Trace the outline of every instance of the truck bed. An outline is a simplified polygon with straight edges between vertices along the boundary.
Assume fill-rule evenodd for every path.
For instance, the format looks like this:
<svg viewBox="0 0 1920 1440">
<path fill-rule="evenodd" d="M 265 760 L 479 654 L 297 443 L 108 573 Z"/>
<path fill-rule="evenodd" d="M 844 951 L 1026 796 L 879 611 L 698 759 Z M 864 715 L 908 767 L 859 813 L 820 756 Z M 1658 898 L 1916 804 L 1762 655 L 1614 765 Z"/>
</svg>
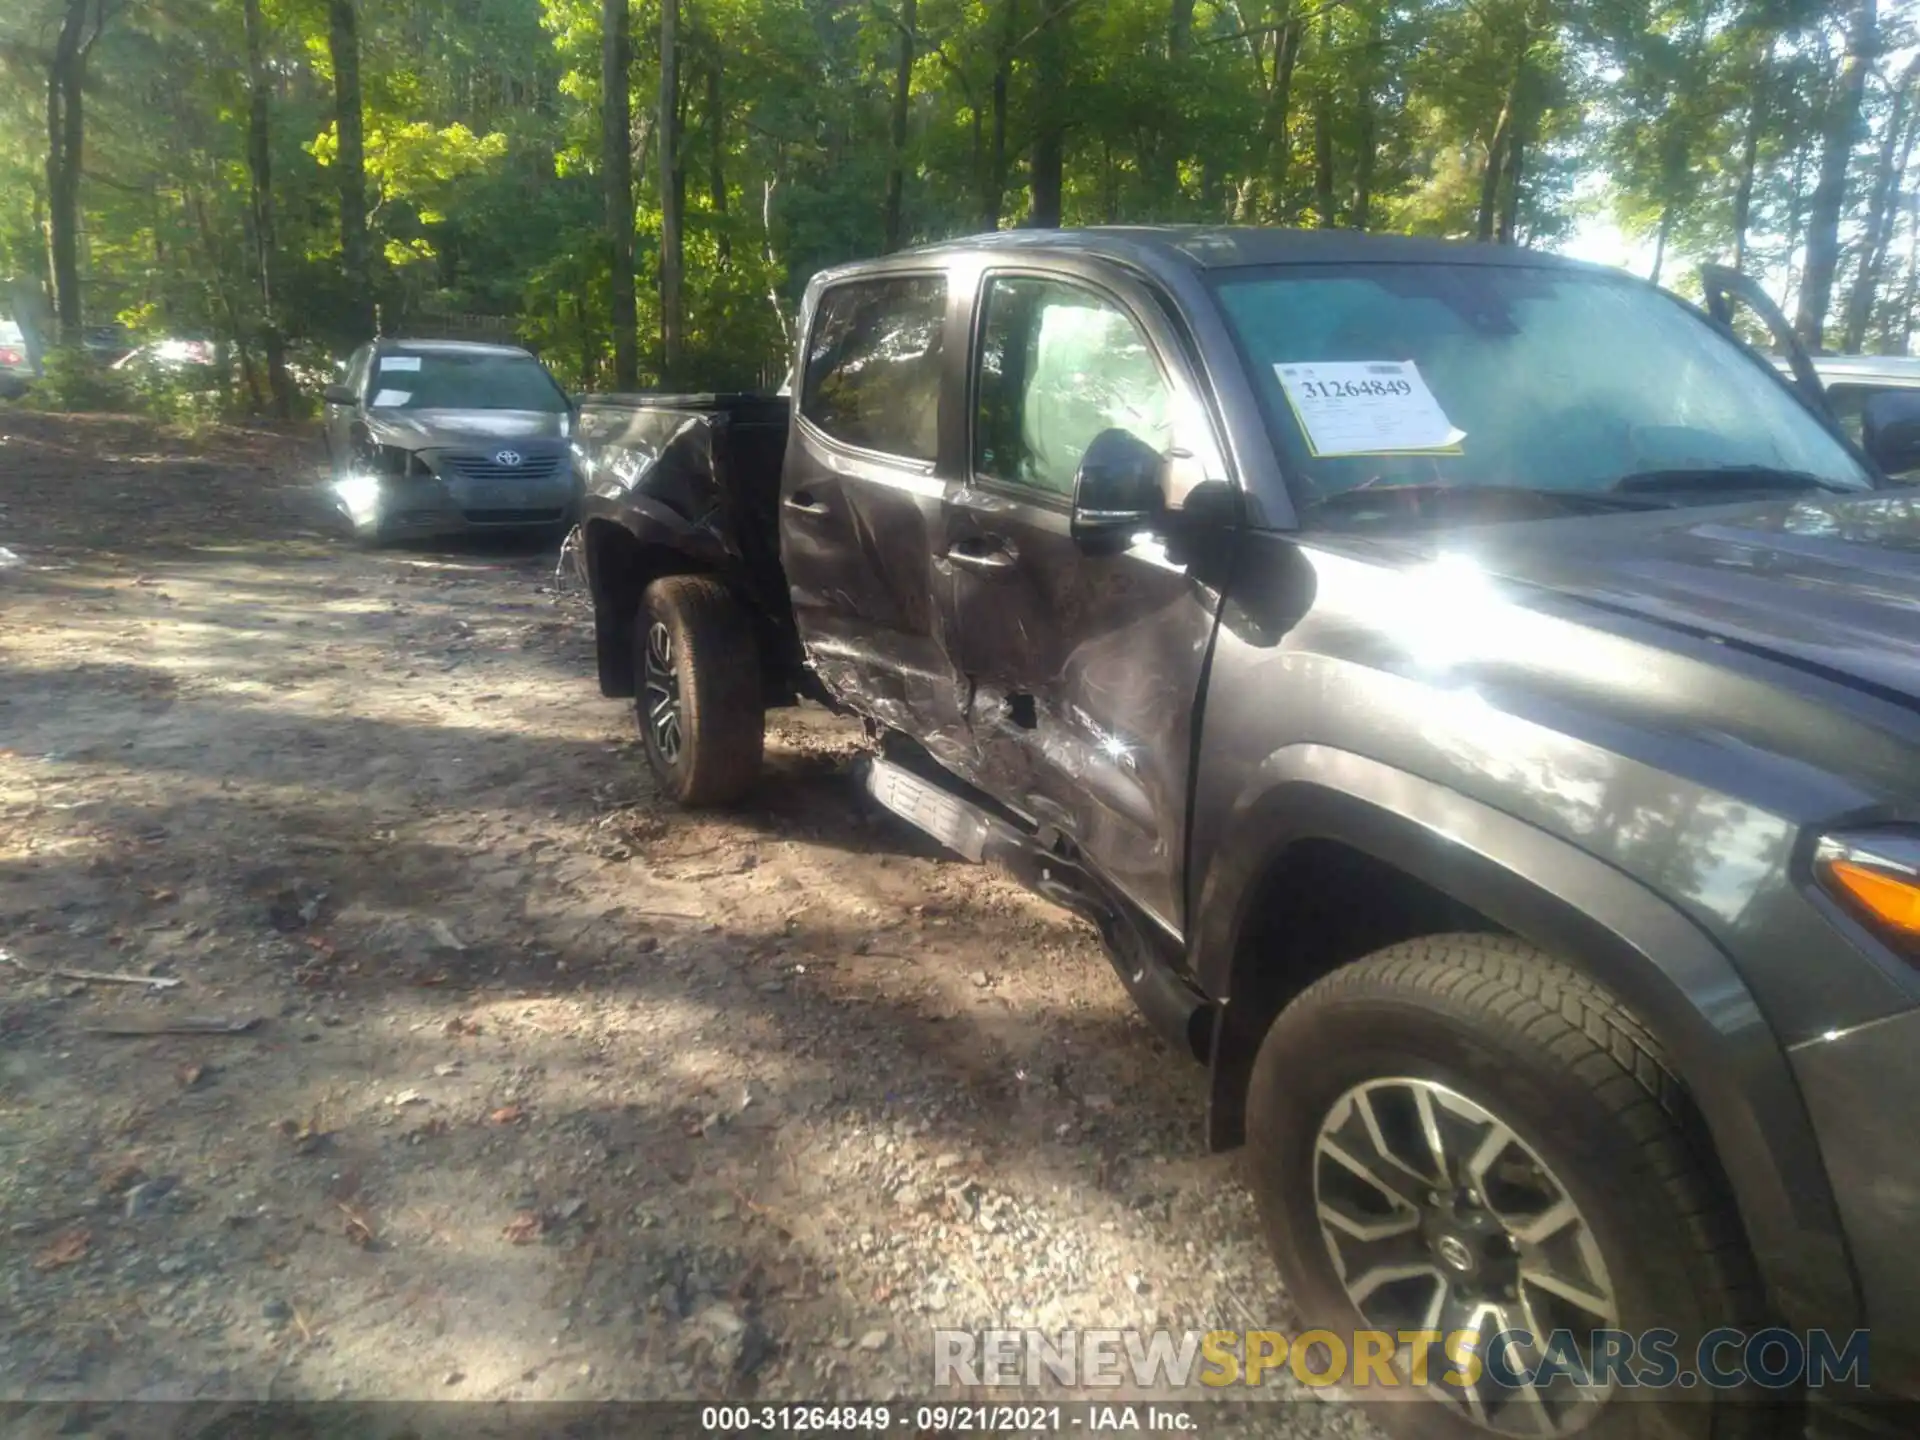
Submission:
<svg viewBox="0 0 1920 1440">
<path fill-rule="evenodd" d="M 585 488 L 581 511 L 589 576 L 596 593 L 596 611 L 615 626 L 638 605 L 638 585 L 671 569 L 696 569 L 723 577 L 752 608 L 773 670 L 786 669 L 800 653 L 779 551 L 778 503 L 790 404 L 785 397 L 743 393 L 616 393 L 584 397 L 575 441 Z M 626 636 L 603 636 L 602 687 L 609 694 L 630 693 L 631 676 L 622 657 Z"/>
</svg>

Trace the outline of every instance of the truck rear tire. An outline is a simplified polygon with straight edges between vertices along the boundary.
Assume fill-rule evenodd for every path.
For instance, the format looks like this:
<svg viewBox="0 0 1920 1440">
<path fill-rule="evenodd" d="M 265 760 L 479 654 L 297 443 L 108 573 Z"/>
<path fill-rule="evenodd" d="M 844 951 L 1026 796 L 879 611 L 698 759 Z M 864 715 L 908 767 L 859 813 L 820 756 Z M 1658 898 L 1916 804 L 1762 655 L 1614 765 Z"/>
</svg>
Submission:
<svg viewBox="0 0 1920 1440">
<path fill-rule="evenodd" d="M 1722 1325 L 1756 1331 L 1767 1325 L 1759 1280 L 1728 1191 L 1660 1046 L 1612 997 L 1580 973 L 1509 937 L 1462 933 L 1396 944 L 1330 974 L 1303 992 L 1273 1024 L 1253 1065 L 1246 1126 L 1257 1204 L 1282 1277 L 1305 1322 L 1355 1340 L 1354 1331 L 1481 1331 L 1483 1361 L 1497 1331 L 1572 1332 L 1581 1361 L 1592 1366 L 1591 1332 L 1675 1330 L 1678 1373 L 1694 1373 L 1698 1337 Z M 1786 1434 L 1796 1393 L 1737 1389 L 1720 1396 L 1704 1387 L 1618 1392 L 1578 1412 L 1571 1388 L 1549 1380 L 1548 1408 L 1569 1407 L 1553 1427 L 1601 1440 L 1670 1436 L 1701 1440 Z M 1470 1386 L 1437 1344 L 1427 1368 L 1433 1404 L 1374 1402 L 1368 1407 L 1384 1430 L 1410 1440 L 1457 1440 L 1531 1431 L 1533 1402 L 1515 1380 L 1543 1358 L 1536 1350 Z M 1396 1346 L 1405 1398 L 1410 1347 Z M 1650 1363 L 1643 1352 L 1626 1367 L 1639 1376 Z"/>
<path fill-rule="evenodd" d="M 706 576 L 672 576 L 653 581 L 644 591 L 634 632 L 636 720 L 650 767 L 663 792 L 683 807 L 721 806 L 742 797 L 760 775 L 764 745 L 763 678 L 758 646 L 749 616 L 723 583 Z"/>
</svg>

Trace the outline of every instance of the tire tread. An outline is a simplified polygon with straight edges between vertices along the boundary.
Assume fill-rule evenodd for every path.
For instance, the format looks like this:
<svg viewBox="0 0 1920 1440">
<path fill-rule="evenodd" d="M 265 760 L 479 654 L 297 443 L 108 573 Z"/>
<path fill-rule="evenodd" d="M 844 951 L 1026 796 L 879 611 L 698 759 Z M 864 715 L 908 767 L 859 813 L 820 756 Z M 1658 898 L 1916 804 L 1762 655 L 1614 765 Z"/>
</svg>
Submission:
<svg viewBox="0 0 1920 1440">
<path fill-rule="evenodd" d="M 667 624 L 675 639 L 677 667 L 682 671 L 682 763 L 665 773 L 643 731 L 643 740 L 657 777 L 675 801 L 690 808 L 723 805 L 741 798 L 759 776 L 764 756 L 764 694 L 758 643 L 748 614 L 724 583 L 708 575 L 682 575 L 659 578 L 648 586 L 642 600 L 642 622 L 635 627 L 635 648 L 644 647 L 649 615 Z M 636 678 L 636 714 L 644 702 L 644 690 Z"/>
<path fill-rule="evenodd" d="M 1573 1074 L 1617 1123 L 1638 1153 L 1649 1179 L 1663 1189 L 1690 1243 L 1692 1267 L 1712 1310 L 1729 1317 L 1726 1323 L 1754 1329 L 1768 1323 L 1764 1291 L 1730 1192 L 1706 1137 L 1705 1127 L 1670 1060 L 1652 1035 L 1618 1000 L 1582 972 L 1512 937 L 1466 932 L 1401 942 L 1329 973 L 1297 996 L 1279 1022 L 1345 996 L 1376 998 L 1395 991 L 1404 999 L 1475 1013 Z M 1714 1440 L 1752 1440 L 1781 1433 L 1779 1415 L 1744 1405 L 1723 1410 L 1715 1416 Z"/>
</svg>

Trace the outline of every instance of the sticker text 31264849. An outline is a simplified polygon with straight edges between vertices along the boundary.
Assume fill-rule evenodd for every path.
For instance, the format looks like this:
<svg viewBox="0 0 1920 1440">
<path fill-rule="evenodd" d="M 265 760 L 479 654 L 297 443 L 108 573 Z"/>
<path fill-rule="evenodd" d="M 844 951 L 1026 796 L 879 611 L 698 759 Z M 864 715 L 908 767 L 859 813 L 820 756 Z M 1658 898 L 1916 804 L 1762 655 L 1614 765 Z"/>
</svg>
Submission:
<svg viewBox="0 0 1920 1440">
<path fill-rule="evenodd" d="M 1274 370 L 1314 457 L 1402 453 L 1457 453 L 1466 433 L 1450 422 L 1412 360 L 1275 364 Z"/>
</svg>

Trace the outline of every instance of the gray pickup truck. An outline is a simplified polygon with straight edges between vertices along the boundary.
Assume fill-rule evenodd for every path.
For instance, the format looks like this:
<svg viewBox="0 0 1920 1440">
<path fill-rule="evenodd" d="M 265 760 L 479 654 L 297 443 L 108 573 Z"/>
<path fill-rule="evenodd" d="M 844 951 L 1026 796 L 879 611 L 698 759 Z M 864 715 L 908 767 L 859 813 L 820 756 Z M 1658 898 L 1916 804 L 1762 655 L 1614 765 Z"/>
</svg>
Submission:
<svg viewBox="0 0 1920 1440">
<path fill-rule="evenodd" d="M 1377 1407 L 1397 1434 L 1755 1435 L 1870 1410 L 1867 1399 L 1920 1392 L 1920 492 L 1887 482 L 1920 454 L 1920 407 L 1907 395 L 1874 398 L 1849 440 L 1804 365 L 1784 377 L 1735 337 L 1729 307 L 1765 301 L 1729 280 L 1702 312 L 1627 276 L 1521 251 L 1323 232 L 1119 230 L 999 234 L 830 270 L 808 287 L 790 398 L 640 395 L 587 401 L 576 438 L 602 691 L 631 697 L 657 783 L 686 805 L 732 802 L 758 774 L 764 710 L 806 696 L 868 722 L 872 796 L 966 857 L 997 863 L 1099 927 L 1121 980 L 1169 1043 L 1211 1068 L 1210 1142 L 1247 1145 L 1266 1237 L 1303 1320 L 1342 1333 L 1389 1331 L 1406 1377 L 1423 1334 L 1478 1336 L 1474 1377 L 1426 1378 L 1430 1402 Z"/>
</svg>

